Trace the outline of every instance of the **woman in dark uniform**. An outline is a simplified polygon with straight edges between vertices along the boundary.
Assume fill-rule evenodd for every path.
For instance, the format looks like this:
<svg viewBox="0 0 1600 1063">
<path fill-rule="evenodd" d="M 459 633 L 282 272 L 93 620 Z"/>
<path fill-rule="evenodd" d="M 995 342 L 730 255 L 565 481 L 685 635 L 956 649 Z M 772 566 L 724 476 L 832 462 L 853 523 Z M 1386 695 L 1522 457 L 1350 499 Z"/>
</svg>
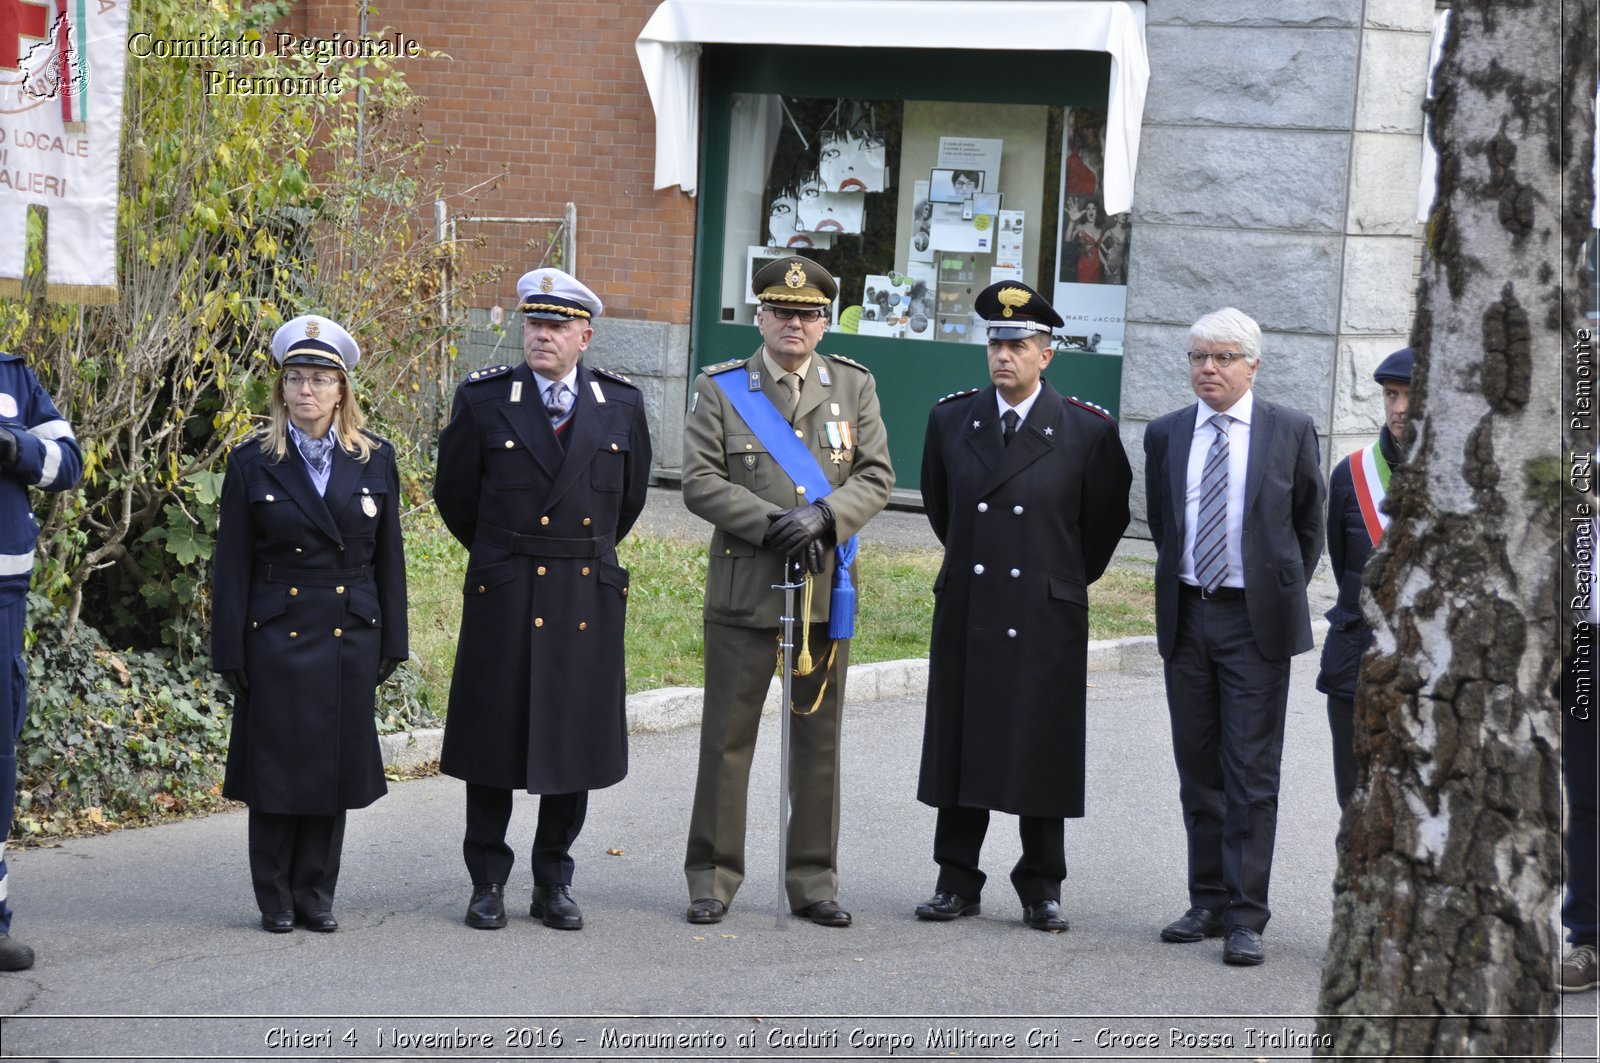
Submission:
<svg viewBox="0 0 1600 1063">
<path fill-rule="evenodd" d="M 374 690 L 408 654 L 405 580 L 395 452 L 389 443 L 363 429 L 365 420 L 346 377 L 361 355 L 350 333 L 328 318 L 308 314 L 285 323 L 273 337 L 273 356 L 283 369 L 272 385 L 269 426 L 232 450 L 223 486 L 213 577 L 212 663 L 235 692 L 235 705 L 223 794 L 249 805 L 249 863 L 264 930 L 287 933 L 298 923 L 316 932 L 337 930 L 332 910 L 347 809 L 365 807 L 386 792 L 374 717 Z"/>
</svg>

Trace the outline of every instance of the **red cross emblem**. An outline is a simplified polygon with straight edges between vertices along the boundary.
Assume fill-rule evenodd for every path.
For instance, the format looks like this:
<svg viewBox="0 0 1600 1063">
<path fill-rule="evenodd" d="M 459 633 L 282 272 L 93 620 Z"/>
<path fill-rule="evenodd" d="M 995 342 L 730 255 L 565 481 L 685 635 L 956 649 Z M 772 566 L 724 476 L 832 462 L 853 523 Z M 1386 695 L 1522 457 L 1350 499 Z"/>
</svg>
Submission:
<svg viewBox="0 0 1600 1063">
<path fill-rule="evenodd" d="M 19 70 L 21 56 L 34 44 L 48 39 L 50 21 L 54 13 L 54 5 L 47 0 L 0 0 L 0 69 Z"/>
</svg>

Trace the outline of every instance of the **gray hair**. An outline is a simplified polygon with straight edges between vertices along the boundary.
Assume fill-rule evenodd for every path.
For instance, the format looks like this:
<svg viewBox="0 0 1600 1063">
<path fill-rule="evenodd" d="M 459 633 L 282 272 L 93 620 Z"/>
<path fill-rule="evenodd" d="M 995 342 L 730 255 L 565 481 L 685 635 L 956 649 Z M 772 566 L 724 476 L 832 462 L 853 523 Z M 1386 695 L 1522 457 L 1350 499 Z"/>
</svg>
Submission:
<svg viewBox="0 0 1600 1063">
<path fill-rule="evenodd" d="M 1191 350 L 1196 342 L 1237 345 L 1247 364 L 1255 365 L 1259 363 L 1261 350 L 1261 331 L 1257 322 L 1236 308 L 1226 307 L 1201 317 L 1189 329 L 1187 342 Z"/>
</svg>

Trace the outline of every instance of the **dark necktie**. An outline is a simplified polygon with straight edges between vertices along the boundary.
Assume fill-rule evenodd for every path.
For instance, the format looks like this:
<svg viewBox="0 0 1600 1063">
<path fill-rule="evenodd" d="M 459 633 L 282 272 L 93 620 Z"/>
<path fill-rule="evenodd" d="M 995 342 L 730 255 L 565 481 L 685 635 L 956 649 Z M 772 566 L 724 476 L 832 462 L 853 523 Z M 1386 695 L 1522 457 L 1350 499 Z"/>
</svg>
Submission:
<svg viewBox="0 0 1600 1063">
<path fill-rule="evenodd" d="M 1206 455 L 1202 473 L 1194 551 L 1194 567 L 1196 580 L 1208 592 L 1215 590 L 1222 582 L 1227 572 L 1226 547 L 1226 514 L 1228 490 L 1228 464 L 1229 454 L 1228 429 L 1231 418 L 1224 413 L 1212 417 L 1209 422 L 1217 432 Z"/>
<path fill-rule="evenodd" d="M 1008 447 L 1014 436 L 1020 419 L 1015 409 L 1009 409 L 1002 415 L 1003 437 L 1004 444 Z"/>
</svg>

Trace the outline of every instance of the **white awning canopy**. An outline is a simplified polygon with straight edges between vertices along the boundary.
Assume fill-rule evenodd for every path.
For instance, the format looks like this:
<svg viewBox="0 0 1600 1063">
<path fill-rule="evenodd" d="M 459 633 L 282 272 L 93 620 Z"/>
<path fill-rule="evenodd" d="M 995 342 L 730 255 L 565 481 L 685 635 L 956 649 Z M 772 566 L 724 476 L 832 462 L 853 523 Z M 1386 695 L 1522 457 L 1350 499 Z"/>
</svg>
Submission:
<svg viewBox="0 0 1600 1063">
<path fill-rule="evenodd" d="M 970 49 L 1017 50 L 1018 33 L 975 33 L 979 26 L 1026 26 L 1027 51 L 1105 51 L 1112 57 L 1102 188 L 1105 210 L 1113 215 L 1130 209 L 1149 68 L 1144 38 L 1145 4 L 1140 0 L 806 0 L 804 24 L 849 27 L 836 43 L 841 47 L 876 45 L 886 40 L 907 49 Z M 815 44 L 801 34 L 792 7 L 765 0 L 662 0 L 636 41 L 636 49 L 655 114 L 657 127 L 655 188 L 677 185 L 691 195 L 696 191 L 699 147 L 699 60 L 701 44 Z"/>
</svg>

